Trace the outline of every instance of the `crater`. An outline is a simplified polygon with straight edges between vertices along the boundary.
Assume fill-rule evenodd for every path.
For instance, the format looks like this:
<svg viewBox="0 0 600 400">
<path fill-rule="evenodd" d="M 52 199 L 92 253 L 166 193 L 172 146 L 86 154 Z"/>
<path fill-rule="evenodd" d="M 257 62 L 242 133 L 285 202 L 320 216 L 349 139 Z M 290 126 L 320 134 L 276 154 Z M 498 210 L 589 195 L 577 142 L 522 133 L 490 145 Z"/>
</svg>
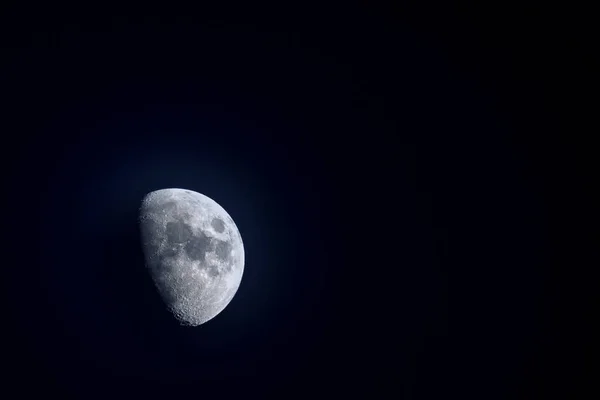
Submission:
<svg viewBox="0 0 600 400">
<path fill-rule="evenodd" d="M 221 219 L 217 218 L 213 218 L 211 222 L 211 225 L 216 232 L 220 233 L 224 232 L 225 228 L 224 222 Z"/>
<path fill-rule="evenodd" d="M 160 255 L 162 259 L 174 257 L 177 255 L 177 247 L 168 247 L 162 251 Z"/>
<path fill-rule="evenodd" d="M 145 255 L 146 257 L 153 256 L 157 255 L 159 251 L 159 247 L 157 244 L 153 243 L 148 243 L 146 246 L 146 253 Z"/>
<path fill-rule="evenodd" d="M 163 228 L 154 220 L 144 215 L 140 220 L 139 228 L 142 238 L 145 242 L 150 242 L 155 239 L 156 234 Z"/>
<path fill-rule="evenodd" d="M 223 241 L 218 241 L 215 248 L 215 252 L 218 258 L 219 258 L 223 260 L 227 260 L 229 256 L 232 246 L 229 242 Z"/>
<path fill-rule="evenodd" d="M 164 257 L 161 255 L 158 263 L 153 266 L 152 270 L 155 277 L 159 277 L 159 279 L 170 279 L 173 275 L 175 271 L 174 265 L 169 258 Z"/>
<path fill-rule="evenodd" d="M 184 243 L 188 241 L 192 236 L 192 230 L 190 226 L 181 221 L 175 222 L 168 222 L 166 226 L 166 232 L 169 243 Z"/>
<path fill-rule="evenodd" d="M 173 209 L 176 208 L 176 202 L 174 201 L 169 201 L 155 205 L 152 211 L 159 213 L 163 212 L 164 211 L 168 211 Z"/>
<path fill-rule="evenodd" d="M 191 237 L 191 238 L 185 245 L 184 249 L 189 258 L 195 261 L 204 261 L 206 252 L 210 250 L 211 244 L 211 239 L 201 233 L 196 236 Z"/>
<path fill-rule="evenodd" d="M 219 274 L 218 267 L 215 265 L 211 265 L 207 267 L 207 272 L 209 276 L 214 278 L 215 277 L 219 276 Z"/>
</svg>

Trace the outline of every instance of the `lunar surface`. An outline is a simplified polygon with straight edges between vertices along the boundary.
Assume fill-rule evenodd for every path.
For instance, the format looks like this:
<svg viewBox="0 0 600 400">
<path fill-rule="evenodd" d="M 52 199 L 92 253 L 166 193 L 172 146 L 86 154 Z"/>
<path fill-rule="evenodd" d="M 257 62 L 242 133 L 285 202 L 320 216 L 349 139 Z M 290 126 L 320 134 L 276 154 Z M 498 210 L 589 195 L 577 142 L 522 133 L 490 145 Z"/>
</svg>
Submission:
<svg viewBox="0 0 600 400">
<path fill-rule="evenodd" d="M 201 325 L 218 315 L 230 302 L 239 288 L 244 270 L 244 249 L 240 234 L 234 222 L 227 212 L 212 199 L 202 194 L 188 190 L 172 188 L 154 191 L 145 196 L 140 207 L 140 229 L 146 265 L 161 296 L 168 308 L 182 324 L 193 326 Z"/>
</svg>

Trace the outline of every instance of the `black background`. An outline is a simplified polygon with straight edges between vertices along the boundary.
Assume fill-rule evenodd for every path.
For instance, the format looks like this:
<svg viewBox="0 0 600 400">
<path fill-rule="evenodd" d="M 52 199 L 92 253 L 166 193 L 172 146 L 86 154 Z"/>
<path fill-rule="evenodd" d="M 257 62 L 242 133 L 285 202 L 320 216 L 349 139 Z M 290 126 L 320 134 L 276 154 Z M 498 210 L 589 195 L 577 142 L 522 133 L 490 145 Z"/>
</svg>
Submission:
<svg viewBox="0 0 600 400">
<path fill-rule="evenodd" d="M 2 24 L 3 164 L 6 173 L 3 218 L 9 224 L 4 327 L 9 380 L 19 392 L 73 398 L 201 396 L 412 398 L 569 398 L 586 390 L 593 280 L 587 276 L 595 264 L 584 235 L 592 225 L 590 186 L 592 171 L 581 115 L 588 109 L 574 91 L 587 89 L 577 66 L 592 60 L 583 44 L 584 22 L 569 30 L 572 15 L 560 10 L 430 3 L 419 7 L 407 3 L 394 7 L 380 5 L 234 7 L 228 10 L 106 12 L 68 8 L 6 9 Z M 246 273 L 234 300 L 217 318 L 198 328 L 183 328 L 165 311 L 144 269 L 136 221 L 140 200 L 148 191 L 177 186 L 206 194 L 224 207 L 238 224 L 246 250 Z"/>
</svg>

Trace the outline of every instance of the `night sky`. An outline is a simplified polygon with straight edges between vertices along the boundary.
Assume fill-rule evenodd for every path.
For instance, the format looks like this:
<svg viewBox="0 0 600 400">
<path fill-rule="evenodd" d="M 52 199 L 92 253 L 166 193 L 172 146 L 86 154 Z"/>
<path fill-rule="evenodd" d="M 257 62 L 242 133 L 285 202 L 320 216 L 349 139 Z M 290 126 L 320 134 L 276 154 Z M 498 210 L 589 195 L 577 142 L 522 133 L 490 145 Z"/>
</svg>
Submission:
<svg viewBox="0 0 600 400">
<path fill-rule="evenodd" d="M 585 275 L 594 264 L 582 238 L 586 201 L 573 200 L 585 191 L 586 178 L 573 172 L 587 160 L 573 154 L 575 140 L 565 139 L 557 101 L 567 86 L 557 77 L 558 65 L 549 61 L 561 36 L 541 17 L 535 26 L 525 10 L 472 8 L 433 4 L 429 7 L 362 7 L 240 9 L 223 14 L 151 11 L 105 15 L 92 10 L 38 9 L 34 14 L 12 9 L 3 14 L 0 78 L 3 106 L 4 221 L 11 225 L 3 319 L 11 381 L 20 393 L 43 393 L 46 398 L 235 398 L 313 398 L 502 399 L 571 398 L 585 380 L 586 326 L 592 295 Z M 246 253 L 245 273 L 235 298 L 221 314 L 201 327 L 183 327 L 166 311 L 145 269 L 136 218 L 142 197 L 150 191 L 170 187 L 190 189 L 210 196 L 229 212 L 241 232 Z"/>
</svg>

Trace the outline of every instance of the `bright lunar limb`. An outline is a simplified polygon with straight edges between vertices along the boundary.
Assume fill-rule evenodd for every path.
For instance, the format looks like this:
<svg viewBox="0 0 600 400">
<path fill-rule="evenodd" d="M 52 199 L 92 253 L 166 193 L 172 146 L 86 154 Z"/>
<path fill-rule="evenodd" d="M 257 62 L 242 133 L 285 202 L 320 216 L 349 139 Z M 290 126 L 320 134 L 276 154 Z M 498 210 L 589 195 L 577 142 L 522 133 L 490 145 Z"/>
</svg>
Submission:
<svg viewBox="0 0 600 400">
<path fill-rule="evenodd" d="M 200 325 L 212 319 L 228 305 L 239 288 L 244 270 L 244 250 L 241 236 L 234 222 L 227 212 L 211 198 L 199 193 L 183 189 L 172 188 L 153 191 L 145 196 L 140 207 L 139 219 L 143 250 L 147 267 L 160 294 L 169 309 L 182 324 L 194 326 Z"/>
</svg>

